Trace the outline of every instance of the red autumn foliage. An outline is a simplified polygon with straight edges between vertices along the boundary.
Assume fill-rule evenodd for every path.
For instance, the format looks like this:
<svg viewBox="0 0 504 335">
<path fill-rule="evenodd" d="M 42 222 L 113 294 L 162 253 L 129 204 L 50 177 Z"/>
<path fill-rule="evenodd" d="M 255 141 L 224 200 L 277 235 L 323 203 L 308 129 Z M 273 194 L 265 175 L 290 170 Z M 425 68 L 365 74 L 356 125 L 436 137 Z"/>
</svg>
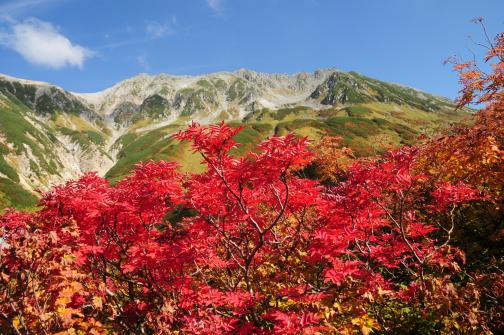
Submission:
<svg viewBox="0 0 504 335">
<path fill-rule="evenodd" d="M 481 139 L 476 134 L 493 134 L 499 139 L 498 129 L 489 117 L 451 137 L 440 138 L 420 147 L 402 147 L 371 159 L 355 159 L 347 149 L 338 149 L 338 139 L 328 139 L 327 148 L 311 154 L 307 140 L 293 135 L 269 138 L 241 158 L 230 154 L 237 146 L 234 136 L 240 131 L 224 124 L 203 126 L 194 123 L 174 137 L 191 143 L 207 168 L 202 174 L 180 174 L 175 163 L 149 162 L 139 164 L 130 176 L 113 186 L 93 172 L 56 188 L 44 195 L 36 212 L 26 213 L 9 210 L 0 217 L 0 333 L 5 334 L 366 334 L 373 332 L 387 334 L 489 334 L 502 332 L 504 277 L 498 260 L 500 248 L 486 249 L 493 257 L 476 258 L 470 237 L 488 217 L 498 216 L 502 184 L 492 177 L 503 172 L 496 159 L 478 174 L 476 155 L 463 141 Z M 495 113 L 503 103 L 498 73 L 488 81 L 466 73 L 467 99 L 477 90 L 483 90 L 483 98 L 492 103 L 483 115 Z M 470 174 L 464 174 L 441 159 L 450 150 L 472 162 Z M 321 175 L 328 183 L 304 177 L 303 168 L 332 159 L 339 160 L 327 165 Z M 426 154 L 437 163 L 434 170 L 425 164 Z M 491 57 L 501 57 L 503 50 L 496 48 Z"/>
<path fill-rule="evenodd" d="M 435 290 L 452 287 L 450 294 L 459 294 L 451 280 L 459 272 L 463 262 L 462 251 L 449 245 L 459 207 L 472 201 L 483 199 L 480 193 L 464 184 L 441 184 L 433 187 L 426 176 L 413 171 L 417 149 L 407 148 L 390 152 L 381 158 L 354 163 L 347 171 L 344 180 L 335 186 L 321 187 L 316 180 L 303 179 L 299 171 L 311 161 L 312 154 L 307 150 L 307 141 L 292 136 L 270 138 L 244 157 L 236 158 L 228 153 L 236 146 L 233 136 L 239 131 L 223 124 L 207 127 L 194 124 L 175 137 L 193 142 L 193 149 L 201 154 L 208 170 L 198 175 L 179 175 L 173 163 L 151 162 L 140 164 L 131 176 L 113 186 L 95 174 L 89 174 L 76 181 L 71 181 L 44 195 L 40 203 L 41 210 L 34 213 L 7 212 L 1 219 L 2 239 L 1 257 L 2 284 L 0 288 L 3 332 L 86 333 L 288 334 L 328 334 L 358 329 L 365 333 L 372 330 L 395 331 L 400 328 L 392 324 L 389 309 L 408 304 L 422 312 L 440 303 Z M 476 330 L 488 330 L 478 313 L 456 317 L 446 330 L 461 324 Z M 451 302 L 451 310 L 463 310 L 470 302 L 461 297 L 460 302 Z M 441 310 L 430 321 L 436 324 L 451 314 Z M 468 318 L 479 321 L 474 326 Z"/>
</svg>

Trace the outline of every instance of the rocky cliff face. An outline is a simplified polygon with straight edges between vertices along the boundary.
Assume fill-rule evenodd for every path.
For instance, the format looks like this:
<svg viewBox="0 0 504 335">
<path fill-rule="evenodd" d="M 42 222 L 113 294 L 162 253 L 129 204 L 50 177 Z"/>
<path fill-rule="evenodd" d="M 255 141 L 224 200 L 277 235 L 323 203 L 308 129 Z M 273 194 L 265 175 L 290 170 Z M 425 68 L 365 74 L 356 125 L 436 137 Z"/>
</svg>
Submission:
<svg viewBox="0 0 504 335">
<path fill-rule="evenodd" d="M 222 121 L 239 123 L 246 122 L 252 126 L 241 140 L 245 142 L 259 140 L 269 135 L 290 131 L 314 137 L 327 132 L 343 135 L 349 142 L 359 138 L 363 141 L 382 132 L 393 142 L 400 142 L 422 128 L 433 127 L 441 121 L 457 118 L 452 112 L 453 104 L 449 100 L 400 85 L 382 82 L 353 72 L 344 72 L 333 69 L 318 70 L 313 73 L 281 74 L 267 74 L 243 69 L 233 72 L 222 72 L 199 76 L 139 75 L 121 82 L 101 92 L 93 93 L 73 93 L 47 83 L 31 81 L 0 75 L 0 206 L 30 204 L 34 199 L 32 194 L 35 189 L 47 190 L 50 186 L 89 171 L 94 171 L 112 178 L 118 178 L 127 173 L 134 163 L 146 159 L 174 159 L 195 164 L 186 149 L 171 140 L 169 135 L 192 120 L 207 123 Z M 349 131 L 349 122 L 366 124 L 364 132 Z"/>
</svg>

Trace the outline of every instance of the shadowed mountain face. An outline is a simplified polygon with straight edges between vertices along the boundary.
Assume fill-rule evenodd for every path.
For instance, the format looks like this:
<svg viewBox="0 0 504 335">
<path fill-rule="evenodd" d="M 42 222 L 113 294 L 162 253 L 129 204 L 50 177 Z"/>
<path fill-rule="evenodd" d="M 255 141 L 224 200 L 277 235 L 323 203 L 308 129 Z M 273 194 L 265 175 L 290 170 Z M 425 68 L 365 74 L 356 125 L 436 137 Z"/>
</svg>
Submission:
<svg viewBox="0 0 504 335">
<path fill-rule="evenodd" d="M 291 132 L 316 140 L 324 134 L 341 135 L 345 143 L 362 155 L 371 154 L 387 146 L 414 142 L 420 132 L 424 133 L 467 116 L 466 112 L 455 112 L 453 104 L 450 100 L 400 85 L 383 82 L 352 72 L 343 72 L 333 69 L 324 69 L 309 73 L 300 73 L 292 75 L 260 73 L 248 70 L 215 73 L 201 76 L 137 75 L 99 93 L 73 93 L 47 83 L 29 81 L 0 75 L 0 207 L 13 206 L 21 207 L 32 206 L 36 200 L 35 189 L 46 190 L 53 185 L 78 176 L 87 171 L 96 171 L 114 181 L 126 175 L 137 162 L 152 159 L 174 160 L 180 162 L 186 171 L 198 171 L 200 158 L 191 153 L 186 144 L 175 141 L 169 136 L 193 120 L 203 123 L 225 121 L 236 125 L 244 123 L 249 126 L 236 138 L 242 145 L 237 154 L 268 136 L 285 134 Z"/>
</svg>

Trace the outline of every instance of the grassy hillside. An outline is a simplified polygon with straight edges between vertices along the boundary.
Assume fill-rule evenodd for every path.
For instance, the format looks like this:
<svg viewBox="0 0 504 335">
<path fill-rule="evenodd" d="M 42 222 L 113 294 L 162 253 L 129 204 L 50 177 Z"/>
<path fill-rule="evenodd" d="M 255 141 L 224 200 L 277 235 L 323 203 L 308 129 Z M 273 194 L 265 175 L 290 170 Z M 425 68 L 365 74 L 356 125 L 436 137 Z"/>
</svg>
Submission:
<svg viewBox="0 0 504 335">
<path fill-rule="evenodd" d="M 318 110 L 305 107 L 286 108 L 274 111 L 264 109 L 249 116 L 245 122 L 255 122 L 272 126 L 276 135 L 284 135 L 292 131 L 301 136 L 306 136 L 315 141 L 325 134 L 341 136 L 345 145 L 350 147 L 361 155 L 367 155 L 381 151 L 386 147 L 404 144 L 411 144 L 415 142 L 419 134 L 430 134 L 440 127 L 444 127 L 451 123 L 459 122 L 470 116 L 467 112 L 460 111 L 456 112 L 451 109 L 446 109 L 436 112 L 422 110 L 406 105 L 401 105 L 386 103 L 371 102 L 354 105 L 347 105 Z"/>
<path fill-rule="evenodd" d="M 233 126 L 246 125 L 245 129 L 237 135 L 236 139 L 240 146 L 235 153 L 239 155 L 253 147 L 257 143 L 272 135 L 284 135 L 291 132 L 315 141 L 325 134 L 341 136 L 345 145 L 350 147 L 359 155 L 371 155 L 382 151 L 386 148 L 403 144 L 413 144 L 421 133 L 428 134 L 451 123 L 462 121 L 470 115 L 465 112 L 456 112 L 448 109 L 436 112 L 421 110 L 410 106 L 372 102 L 363 104 L 342 106 L 321 110 L 317 110 L 306 107 L 285 108 L 277 110 L 263 109 L 250 114 L 242 121 L 228 122 Z M 186 143 L 181 143 L 171 138 L 172 134 L 186 126 L 184 122 L 176 122 L 171 125 L 149 131 L 139 132 L 132 130 L 117 140 L 115 147 L 120 149 L 116 163 L 105 176 L 115 182 L 128 174 L 136 163 L 147 160 L 172 160 L 181 163 L 181 171 L 197 172 L 201 170 L 200 158 L 192 152 Z"/>
<path fill-rule="evenodd" d="M 40 171 L 41 168 L 56 172 L 56 163 L 53 155 L 49 149 L 52 138 L 52 133 L 48 128 L 45 134 L 35 127 L 28 119 L 29 109 L 24 105 L 15 97 L 9 97 L 0 94 L 0 136 L 5 139 L 0 144 L 0 208 L 11 206 L 18 207 L 32 206 L 35 202 L 35 196 L 20 186 L 20 179 L 17 171 L 15 162 L 12 161 L 10 154 L 25 154 L 30 153 L 30 157 L 37 159 L 37 163 L 31 158 L 29 162 L 35 171 Z"/>
<path fill-rule="evenodd" d="M 107 134 L 100 127 L 93 125 L 75 113 L 63 113 L 52 110 L 50 115 L 41 116 L 29 106 L 27 101 L 21 101 L 20 97 L 24 98 L 27 93 L 23 92 L 15 94 L 0 90 L 0 208 L 11 207 L 26 208 L 34 205 L 37 198 L 33 192 L 23 188 L 21 181 L 20 170 L 24 171 L 24 182 L 32 185 L 49 183 L 49 181 L 62 177 L 66 162 L 59 154 L 64 149 L 58 140 L 58 136 L 67 136 L 70 142 L 79 146 L 79 150 L 100 150 L 106 154 L 101 147 L 106 142 Z"/>
<path fill-rule="evenodd" d="M 129 173 L 136 163 L 148 160 L 163 160 L 176 161 L 181 165 L 180 170 L 184 172 L 200 172 L 203 168 L 201 164 L 202 158 L 197 154 L 193 153 L 188 144 L 173 139 L 171 135 L 185 127 L 185 123 L 174 123 L 174 124 L 153 130 L 139 133 L 131 131 L 119 138 L 115 144 L 115 148 L 121 148 L 117 156 L 117 163 L 107 172 L 106 177 L 114 182 L 122 178 Z M 272 125 L 256 123 L 248 125 L 246 129 L 237 136 L 237 141 L 243 145 L 237 150 L 237 154 L 240 154 L 272 133 Z M 239 126 L 241 123 L 235 122 L 231 125 Z"/>
<path fill-rule="evenodd" d="M 209 124 L 223 120 L 234 126 L 247 125 L 236 139 L 241 145 L 233 154 L 241 155 L 269 136 L 292 133 L 309 138 L 315 142 L 326 134 L 341 136 L 345 145 L 351 148 L 359 155 L 373 155 L 394 146 L 415 143 L 419 134 L 431 134 L 441 127 L 463 120 L 471 115 L 465 111 L 455 112 L 453 103 L 446 99 L 400 85 L 383 82 L 355 73 L 326 69 L 310 74 L 282 75 L 264 74 L 246 70 L 233 73 L 210 74 L 196 79 L 165 76 L 152 77 L 144 75 L 120 83 L 109 90 L 99 106 L 69 92 L 49 84 L 35 83 L 0 77 L 0 207 L 32 207 L 36 200 L 33 190 L 76 177 L 84 171 L 98 170 L 113 183 L 126 176 L 137 163 L 148 160 L 166 160 L 179 162 L 181 171 L 198 173 L 202 169 L 200 156 L 192 152 L 188 144 L 174 140 L 171 135 L 184 128 L 193 118 Z"/>
</svg>

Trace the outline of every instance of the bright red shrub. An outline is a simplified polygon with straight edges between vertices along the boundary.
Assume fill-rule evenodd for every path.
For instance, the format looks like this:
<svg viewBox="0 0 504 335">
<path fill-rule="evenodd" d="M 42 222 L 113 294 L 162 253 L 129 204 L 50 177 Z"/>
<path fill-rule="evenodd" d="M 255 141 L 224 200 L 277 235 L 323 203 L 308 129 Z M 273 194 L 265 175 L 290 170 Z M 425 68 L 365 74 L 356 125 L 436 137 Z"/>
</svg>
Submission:
<svg viewBox="0 0 504 335">
<path fill-rule="evenodd" d="M 1 257 L 2 284 L 0 290 L 5 303 L 0 307 L 3 317 L 1 329 L 20 332 L 156 333 L 165 334 L 177 331 L 189 334 L 317 334 L 358 330 L 368 334 L 371 330 L 396 331 L 390 311 L 395 306 L 408 305 L 421 312 L 444 303 L 437 298 L 438 290 L 450 288 L 444 295 L 460 294 L 450 280 L 460 269 L 462 253 L 449 245 L 458 207 L 469 201 L 481 199 L 480 193 L 461 183 L 454 185 L 443 183 L 433 188 L 426 175 L 415 173 L 416 148 L 402 148 L 375 160 L 357 161 L 340 177 L 344 180 L 335 186 L 321 188 L 316 181 L 300 178 L 299 170 L 312 161 L 306 140 L 292 136 L 270 138 L 257 146 L 257 150 L 239 158 L 228 154 L 236 145 L 233 136 L 239 131 L 223 124 L 207 127 L 192 124 L 187 130 L 179 133 L 176 138 L 192 141 L 194 150 L 200 153 L 208 169 L 199 175 L 178 175 L 175 164 L 163 162 L 141 163 L 131 176 L 113 186 L 93 173 L 57 187 L 42 198 L 40 211 L 32 214 L 9 212 L 1 217 L 2 240 Z M 450 315 L 440 308 L 429 320 L 436 325 Z M 463 296 L 451 308 L 472 310 Z M 455 325 L 470 321 L 460 316 L 452 319 Z M 484 323 L 471 324 L 472 329 L 486 330 Z M 42 310 L 38 301 L 42 294 L 45 298 Z M 467 317 L 479 321 L 478 316 L 466 312 Z"/>
<path fill-rule="evenodd" d="M 193 123 L 175 138 L 190 141 L 194 150 L 200 154 L 207 170 L 200 174 L 179 175 L 173 162 L 148 162 L 139 164 L 130 176 L 113 186 L 92 172 L 58 187 L 42 196 L 39 212 L 25 213 L 9 210 L 0 217 L 0 333 L 7 334 L 348 334 L 377 332 L 387 334 L 427 334 L 436 333 L 489 334 L 503 330 L 504 282 L 499 249 L 484 246 L 491 256 L 475 258 L 470 234 L 488 221 L 498 230 L 502 199 L 502 86 L 503 37 L 498 35 L 486 61 L 495 60 L 492 74 L 481 73 L 471 64 L 457 64 L 464 86 L 462 104 L 473 100 L 490 104 L 477 115 L 475 124 L 416 148 L 403 147 L 372 159 L 357 159 L 334 138 L 327 138 L 314 160 L 325 183 L 301 177 L 313 158 L 306 139 L 293 136 L 271 137 L 240 158 L 229 154 L 237 145 L 233 137 L 240 131 L 223 124 L 204 126 Z M 484 241 L 500 241 L 496 233 Z M 468 264 L 464 250 L 469 250 L 472 264 Z"/>
</svg>

